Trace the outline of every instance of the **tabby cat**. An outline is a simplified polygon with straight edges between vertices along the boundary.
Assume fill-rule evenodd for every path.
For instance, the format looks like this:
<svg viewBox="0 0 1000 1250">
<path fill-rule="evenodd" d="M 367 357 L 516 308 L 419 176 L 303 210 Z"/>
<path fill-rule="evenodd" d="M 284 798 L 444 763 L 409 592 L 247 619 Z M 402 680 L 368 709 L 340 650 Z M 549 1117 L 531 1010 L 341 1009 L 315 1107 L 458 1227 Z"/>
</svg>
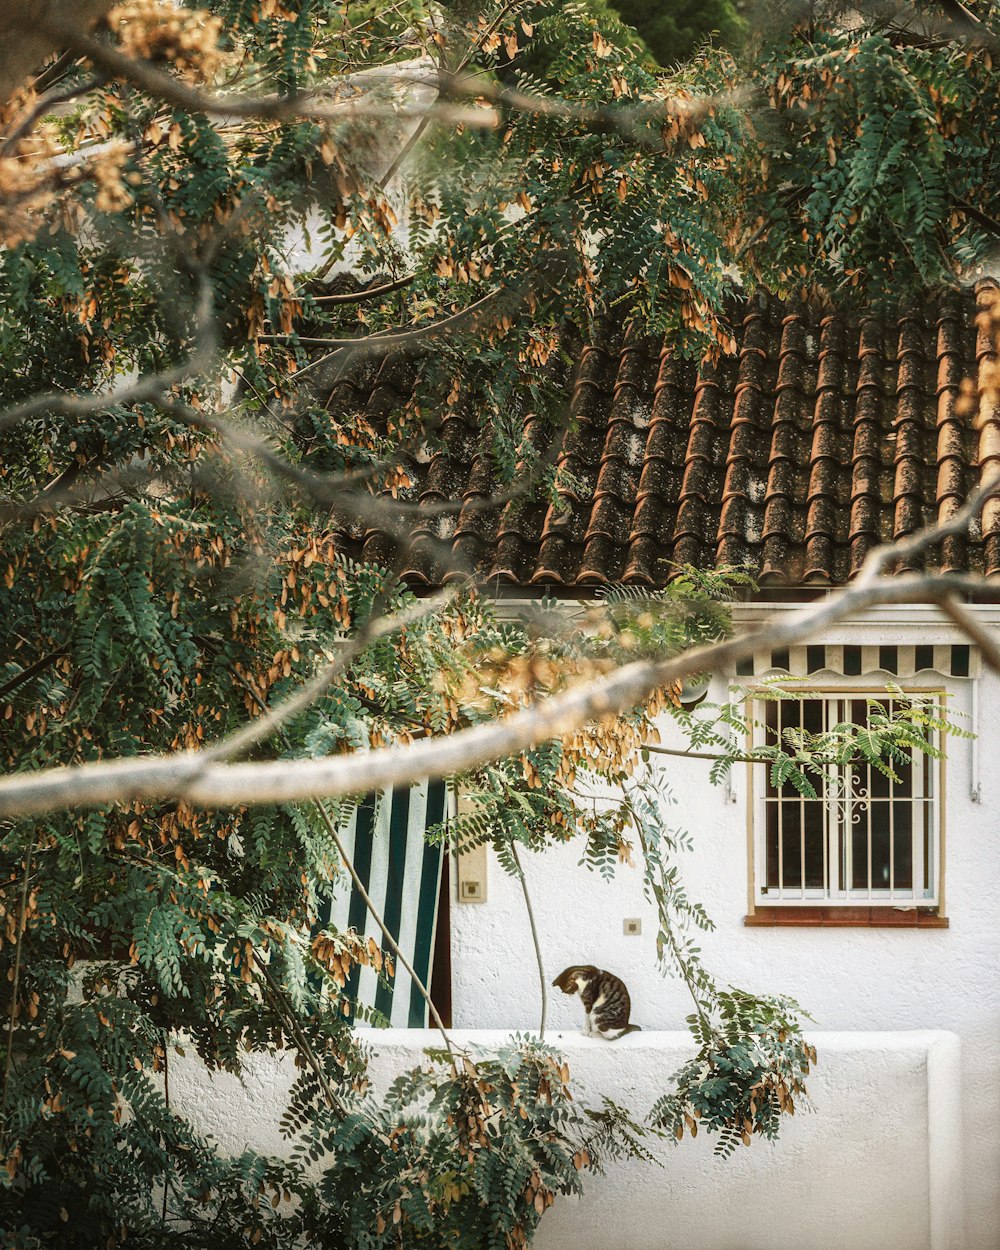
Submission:
<svg viewBox="0 0 1000 1250">
<path fill-rule="evenodd" d="M 608 972 L 589 965 L 568 967 L 553 981 L 553 985 L 559 988 L 567 995 L 580 994 L 585 1011 L 584 1035 L 614 1040 L 628 1033 L 640 1030 L 640 1026 L 629 1023 L 630 999 L 626 986 L 620 978 Z"/>
</svg>

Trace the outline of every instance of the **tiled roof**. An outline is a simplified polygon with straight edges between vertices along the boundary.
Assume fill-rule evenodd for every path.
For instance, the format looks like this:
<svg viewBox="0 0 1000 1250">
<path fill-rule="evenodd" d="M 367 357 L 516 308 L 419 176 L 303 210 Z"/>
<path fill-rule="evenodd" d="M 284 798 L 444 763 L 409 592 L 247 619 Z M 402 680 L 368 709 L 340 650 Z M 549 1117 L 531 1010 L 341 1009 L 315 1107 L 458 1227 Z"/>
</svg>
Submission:
<svg viewBox="0 0 1000 1250">
<path fill-rule="evenodd" d="M 470 569 L 499 587 L 571 589 L 620 582 L 662 586 L 677 565 L 752 565 L 763 587 L 831 586 L 851 579 L 873 546 L 950 516 L 990 466 L 1000 467 L 1000 402 L 979 382 L 994 353 L 987 308 L 1000 294 L 988 286 L 977 293 L 952 294 L 898 317 L 830 315 L 760 297 L 737 316 L 737 353 L 715 367 L 697 368 L 662 342 L 605 323 L 593 341 L 573 352 L 575 365 L 565 382 L 571 420 L 558 432 L 559 448 L 546 446 L 552 435 L 537 417 L 524 416 L 526 436 L 541 453 L 553 456 L 560 471 L 559 506 L 527 496 L 483 506 L 500 489 L 473 415 L 455 409 L 442 426 L 443 448 L 417 469 L 413 496 L 427 503 L 461 503 L 451 514 L 439 510 L 409 526 L 405 578 L 428 586 Z M 377 425 L 408 399 L 412 365 L 391 357 L 338 383 L 330 405 L 362 408 Z M 969 538 L 948 537 L 931 552 L 927 563 L 942 569 L 1000 575 L 1000 501 L 991 502 Z M 353 527 L 351 548 L 364 559 L 391 561 L 398 541 L 381 528 Z M 962 384 L 979 405 L 959 401 Z"/>
</svg>

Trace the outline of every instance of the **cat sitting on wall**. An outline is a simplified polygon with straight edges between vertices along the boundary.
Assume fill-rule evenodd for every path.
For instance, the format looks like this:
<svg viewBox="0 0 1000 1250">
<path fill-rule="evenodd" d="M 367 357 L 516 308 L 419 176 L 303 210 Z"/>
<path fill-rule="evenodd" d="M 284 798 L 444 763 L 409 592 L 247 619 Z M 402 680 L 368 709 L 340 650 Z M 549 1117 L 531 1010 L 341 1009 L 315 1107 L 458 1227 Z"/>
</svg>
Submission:
<svg viewBox="0 0 1000 1250">
<path fill-rule="evenodd" d="M 568 967 L 551 983 L 568 995 L 580 994 L 585 1012 L 584 1036 L 601 1037 L 607 1040 L 615 1040 L 631 1032 L 640 1031 L 640 1026 L 629 1023 L 631 1005 L 627 988 L 621 979 L 612 973 L 588 965 Z"/>
</svg>

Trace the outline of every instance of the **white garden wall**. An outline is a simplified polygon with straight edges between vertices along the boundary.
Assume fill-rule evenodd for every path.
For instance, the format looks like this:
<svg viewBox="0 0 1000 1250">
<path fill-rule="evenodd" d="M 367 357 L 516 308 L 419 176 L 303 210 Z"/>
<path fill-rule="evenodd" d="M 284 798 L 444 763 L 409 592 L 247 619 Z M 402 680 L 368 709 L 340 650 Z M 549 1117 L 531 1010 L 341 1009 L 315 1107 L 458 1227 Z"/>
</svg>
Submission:
<svg viewBox="0 0 1000 1250">
<path fill-rule="evenodd" d="M 610 1165 L 605 1176 L 588 1176 L 584 1198 L 561 1198 L 545 1216 L 535 1243 L 539 1250 L 682 1250 L 960 1250 L 967 1245 L 961 1222 L 961 1152 L 954 1111 L 959 1091 L 959 1045 L 955 1035 L 941 1032 L 814 1035 L 822 1057 L 811 1084 L 814 1109 L 789 1120 L 777 1145 L 756 1141 L 727 1160 L 714 1159 L 709 1136 L 657 1145 L 661 1166 L 631 1162 Z M 275 1125 L 294 1071 L 292 1063 L 256 1056 L 241 1083 L 228 1075 L 210 1079 L 192 1059 L 171 1061 L 171 1101 L 234 1154 L 248 1146 L 274 1154 L 288 1149 Z M 663 1088 L 666 1078 L 690 1056 L 693 1044 L 685 1033 L 647 1032 L 611 1044 L 563 1031 L 548 1039 L 567 1055 L 576 1097 L 596 1105 L 605 1093 L 641 1116 Z M 436 1032 L 394 1030 L 379 1035 L 372 1073 L 376 1092 L 401 1070 L 422 1062 L 422 1047 L 441 1042 Z M 457 1032 L 458 1043 L 495 1047 L 506 1033 Z"/>
<path fill-rule="evenodd" d="M 964 1123 L 964 1184 L 958 1179 L 967 1224 L 962 1245 L 972 1250 L 993 1250 L 1000 1245 L 1000 753 L 1000 681 L 989 673 L 980 680 L 979 744 L 953 740 L 946 768 L 945 910 L 949 929 L 745 928 L 748 897 L 746 778 L 735 777 L 735 800 L 708 785 L 707 763 L 659 758 L 677 800 L 674 822 L 694 834 L 695 850 L 683 857 L 682 872 L 690 895 L 704 903 L 718 928 L 701 941 L 706 961 L 719 978 L 750 990 L 791 994 L 812 1014 L 817 1031 L 953 1030 L 962 1039 L 961 1091 L 939 1119 L 950 1117 L 953 1136 Z M 570 844 L 524 862 L 550 979 L 570 963 L 594 963 L 623 975 L 633 996 L 633 1019 L 649 1030 L 682 1029 L 691 1004 L 681 984 L 663 979 L 655 968 L 654 913 L 643 897 L 640 870 L 621 867 L 611 884 L 579 867 L 580 847 Z M 889 1203 L 913 1175 L 881 1136 L 885 1118 L 895 1116 L 900 1085 L 873 1072 L 855 1089 L 832 1078 L 822 1051 L 817 1083 L 827 1081 L 809 1130 L 796 1123 L 778 1158 L 793 1149 L 802 1174 L 784 1201 L 776 1191 L 766 1201 L 771 1241 L 740 1240 L 740 1230 L 757 1217 L 751 1181 L 743 1197 L 750 1212 L 733 1203 L 731 1240 L 698 1243 L 717 1250 L 730 1246 L 894 1245 L 903 1250 L 929 1243 L 910 1239 L 913 1224 L 902 1223 L 883 1241 L 853 1240 L 866 1234 L 851 1225 L 849 1240 L 827 1242 L 803 1236 L 796 1205 L 811 1185 L 848 1210 L 859 1192 L 836 1179 L 841 1150 L 858 1154 L 859 1167 Z M 464 1028 L 537 1027 L 539 993 L 520 887 L 491 862 L 486 903 L 452 906 L 452 934 L 455 1024 Z M 961 641 L 933 611 L 883 609 L 866 625 L 845 627 L 822 642 L 907 645 Z M 691 1184 L 704 1196 L 733 1183 L 723 1168 L 696 1152 L 658 1182 L 668 1188 L 679 1175 L 678 1202 Z M 553 991 L 549 1020 L 557 1030 L 579 1027 L 580 1003 Z M 972 711 L 971 683 L 950 681 L 955 711 Z M 642 918 L 642 936 L 623 936 L 623 919 Z M 752 1169 L 767 1152 L 747 1152 L 736 1168 Z M 981 775 L 980 802 L 971 800 L 977 750 Z M 853 1114 L 842 1098 L 855 1105 L 857 1138 L 841 1128 Z M 981 614 L 995 630 L 1000 611 L 992 609 Z M 709 698 L 721 699 L 726 683 L 716 681 Z M 800 1133 L 816 1133 L 815 1148 L 804 1146 Z"/>
<path fill-rule="evenodd" d="M 748 896 L 746 778 L 736 777 L 733 797 L 708 785 L 705 763 L 662 759 L 675 796 L 674 821 L 692 832 L 696 846 L 681 865 L 690 895 L 704 902 L 718 929 L 701 940 L 706 962 L 720 979 L 755 991 L 791 993 L 815 1019 L 809 1033 L 821 1060 L 809 1082 L 815 1110 L 787 1122 L 777 1146 L 757 1142 L 728 1161 L 715 1160 L 707 1136 L 664 1147 L 664 1169 L 628 1163 L 590 1181 L 585 1199 L 560 1201 L 546 1217 L 536 1244 L 543 1250 L 671 1250 L 997 1250 L 1000 1231 L 1000 680 L 988 674 L 980 680 L 978 743 L 952 742 L 946 769 L 945 911 L 949 929 L 745 928 Z M 654 914 L 643 898 L 640 870 L 621 867 L 610 884 L 579 866 L 580 846 L 565 845 L 525 863 L 550 980 L 569 963 L 592 962 L 622 974 L 632 993 L 634 1018 L 645 1031 L 612 1044 L 580 1037 L 580 1002 L 551 991 L 548 1039 L 566 1053 L 581 1098 L 607 1094 L 643 1114 L 693 1047 L 683 1028 L 691 1004 L 682 985 L 662 978 L 655 966 Z M 492 1044 L 511 1031 L 537 1028 L 540 992 L 520 887 L 491 863 L 485 904 L 451 903 L 454 1021 L 459 1038 Z M 242 1084 L 229 1077 L 210 1078 L 191 1060 L 171 1062 L 171 1098 L 231 1152 L 248 1145 L 271 1152 L 288 1150 L 276 1127 L 293 1073 L 291 1061 L 254 1057 Z M 866 627 L 846 627 L 824 642 L 904 645 L 960 641 L 931 614 L 884 610 Z M 376 1085 L 415 1061 L 433 1034 L 394 1032 L 377 1035 Z M 972 712 L 971 684 L 951 681 L 954 710 Z M 624 937 L 623 920 L 641 918 L 641 936 Z M 980 614 L 996 629 L 1000 610 Z M 717 682 L 709 697 L 721 698 L 726 683 Z"/>
</svg>

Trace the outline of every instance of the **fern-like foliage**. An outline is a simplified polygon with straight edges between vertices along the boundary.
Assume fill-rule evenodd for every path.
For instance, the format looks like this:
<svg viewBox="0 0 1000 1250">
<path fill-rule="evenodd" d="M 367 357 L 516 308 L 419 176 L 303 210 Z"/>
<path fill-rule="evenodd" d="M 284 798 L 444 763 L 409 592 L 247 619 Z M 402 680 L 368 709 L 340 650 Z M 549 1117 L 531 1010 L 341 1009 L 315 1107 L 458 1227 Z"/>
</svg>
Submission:
<svg viewBox="0 0 1000 1250">
<path fill-rule="evenodd" d="M 964 279 L 993 246 L 998 92 L 992 63 L 951 41 L 918 39 L 877 11 L 822 30 L 777 19 L 743 61 L 704 46 L 686 64 L 661 72 L 610 7 L 590 3 L 460 5 L 206 0 L 220 27 L 215 48 L 200 4 L 138 6 L 167 72 L 189 74 L 168 34 L 190 10 L 213 67 L 202 87 L 290 98 L 445 51 L 497 94 L 496 126 L 427 126 L 403 190 L 383 187 L 392 93 L 348 120 L 207 118 L 66 57 L 43 68 L 44 99 L 12 105 L 2 161 L 17 185 L 0 208 L 0 369 L 5 407 L 47 394 L 0 431 L 0 761 L 6 771 L 200 749 L 217 742 L 324 670 L 370 615 L 413 608 L 385 550 L 365 559 L 372 508 L 394 499 L 430 545 L 454 536 L 446 509 L 419 509 L 412 464 L 455 444 L 507 498 L 510 524 L 541 504 L 563 509 L 586 483 L 562 456 L 572 363 L 595 334 L 667 335 L 688 364 L 732 351 L 732 297 L 755 289 L 897 295 Z M 319 899 L 347 880 L 328 827 L 350 818 L 349 800 L 327 806 L 194 811 L 181 802 L 133 803 L 9 823 L 0 832 L 0 1013 L 6 1023 L 0 1101 L 0 1225 L 12 1247 L 247 1247 L 527 1244 L 545 1210 L 603 1158 L 648 1149 L 642 1129 L 612 1105 L 577 1112 L 559 1058 L 523 1037 L 493 1056 L 435 1060 L 374 1101 L 348 986 L 357 963 L 391 971 L 355 934 L 317 930 Z M 710 922 L 680 881 L 684 837 L 664 824 L 670 804 L 649 785 L 642 754 L 670 709 L 693 746 L 719 754 L 711 779 L 723 778 L 752 714 L 744 698 L 688 715 L 662 690 L 638 708 L 459 777 L 469 804 L 429 836 L 459 849 L 489 843 L 511 873 L 517 856 L 577 838 L 583 862 L 606 877 L 638 855 L 659 916 L 658 953 L 695 994 L 699 1059 L 655 1112 L 656 1132 L 705 1122 L 728 1144 L 756 1131 L 769 1136 L 799 1094 L 807 1057 L 789 1006 L 715 986 L 693 939 Z M 641 655 L 671 655 L 728 631 L 728 602 L 748 589 L 745 572 L 679 569 L 664 593 L 615 588 L 572 620 L 544 605 L 512 622 L 471 589 L 439 612 L 367 646 L 313 704 L 253 750 L 274 759 L 360 751 L 481 725 Z M 180 1044 L 209 1068 L 238 1072 L 247 1052 L 295 1051 L 298 1074 L 282 1124 L 294 1141 L 291 1161 L 223 1155 L 167 1103 L 170 1063 Z M 946 730 L 942 710 L 892 696 L 863 725 L 769 743 L 755 756 L 803 794 L 849 754 L 887 772 Z M 320 343 L 453 318 L 486 300 L 491 311 L 383 359 L 367 353 L 346 374 Z M 346 265 L 389 290 L 359 302 L 328 299 L 331 272 Z M 155 375 L 164 380 L 122 398 L 124 381 Z M 303 273 L 290 240 L 316 243 Z M 121 13 L 95 37 L 122 43 Z M 625 786 L 625 800 L 599 805 L 591 794 Z"/>
</svg>

